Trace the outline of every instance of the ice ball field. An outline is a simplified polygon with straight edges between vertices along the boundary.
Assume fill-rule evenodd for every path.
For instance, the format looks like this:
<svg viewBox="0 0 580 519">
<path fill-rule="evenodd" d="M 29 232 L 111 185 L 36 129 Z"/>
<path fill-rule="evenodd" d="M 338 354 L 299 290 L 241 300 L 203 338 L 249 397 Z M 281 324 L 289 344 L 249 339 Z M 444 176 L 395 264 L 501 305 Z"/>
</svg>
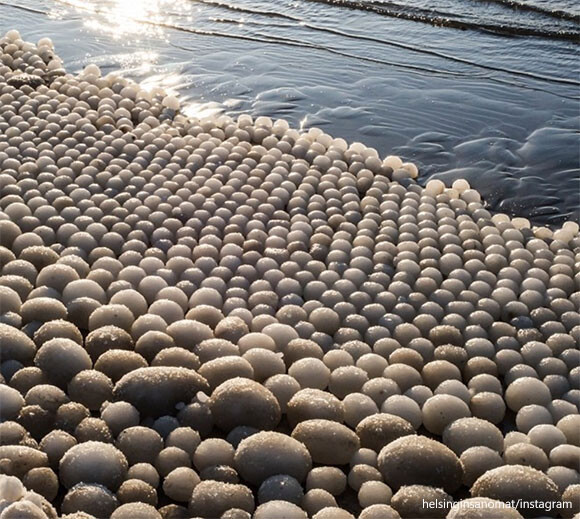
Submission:
<svg viewBox="0 0 580 519">
<path fill-rule="evenodd" d="M 434 179 L 421 188 L 414 165 L 312 129 L 303 133 L 264 117 L 187 119 L 176 98 L 90 66 L 77 76 L 67 73 L 48 38 L 29 44 L 12 30 L 0 39 L 0 519 L 75 518 L 335 519 L 579 517 L 580 505 L 580 273 L 580 237 L 574 221 L 553 230 L 486 210 L 478 192 L 461 179 L 449 187 Z"/>
</svg>

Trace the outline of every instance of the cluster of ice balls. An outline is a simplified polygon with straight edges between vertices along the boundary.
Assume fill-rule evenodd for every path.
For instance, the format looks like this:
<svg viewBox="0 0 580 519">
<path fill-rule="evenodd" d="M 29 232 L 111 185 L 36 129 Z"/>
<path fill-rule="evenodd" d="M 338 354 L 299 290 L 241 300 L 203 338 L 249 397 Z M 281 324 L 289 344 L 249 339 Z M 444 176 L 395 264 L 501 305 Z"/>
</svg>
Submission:
<svg viewBox="0 0 580 519">
<path fill-rule="evenodd" d="M 48 501 L 42 496 L 32 491 L 27 490 L 23 484 L 17 477 L 0 474 L 0 518 L 5 519 L 57 519 L 57 515 L 56 511 Z"/>
<path fill-rule="evenodd" d="M 415 184 L 416 167 L 393 156 L 381 160 L 374 149 L 332 138 L 315 128 L 303 134 L 265 116 L 192 120 L 180 115 L 178 99 L 88 66 L 78 77 L 66 73 L 48 38 L 33 46 L 11 30 L 0 41 L 0 473 L 0 519 L 14 518 L 9 507 L 36 506 L 35 517 L 54 517 L 49 501 L 69 518 L 324 518 L 517 517 L 538 514 L 572 516 L 578 512 L 580 445 L 580 290 L 578 225 L 570 221 L 557 231 L 532 227 L 527 220 L 490 214 L 467 182 Z M 498 510 L 498 501 L 517 499 L 572 504 L 570 508 Z M 461 508 L 448 509 L 423 504 L 463 499 Z"/>
</svg>

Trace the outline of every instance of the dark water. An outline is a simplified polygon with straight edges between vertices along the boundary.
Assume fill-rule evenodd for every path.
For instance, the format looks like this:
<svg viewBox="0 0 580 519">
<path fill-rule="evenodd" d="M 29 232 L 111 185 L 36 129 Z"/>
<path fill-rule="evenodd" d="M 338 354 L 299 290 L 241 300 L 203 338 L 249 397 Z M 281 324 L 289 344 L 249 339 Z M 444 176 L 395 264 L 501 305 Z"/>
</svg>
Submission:
<svg viewBox="0 0 580 519">
<path fill-rule="evenodd" d="M 555 224 L 569 218 L 580 219 L 580 75 L 579 71 L 580 5 L 576 0 L 292 0 L 0 0 L 0 29 L 17 28 L 27 40 L 50 36 L 70 71 L 75 71 L 94 61 L 106 72 L 120 70 L 145 83 L 174 89 L 189 102 L 187 110 L 193 115 L 226 112 L 285 118 L 299 128 L 320 127 L 332 135 L 376 147 L 381 155 L 396 154 L 419 165 L 421 182 L 432 176 L 447 181 L 464 176 L 481 191 L 492 210 L 531 218 L 536 222 Z"/>
</svg>

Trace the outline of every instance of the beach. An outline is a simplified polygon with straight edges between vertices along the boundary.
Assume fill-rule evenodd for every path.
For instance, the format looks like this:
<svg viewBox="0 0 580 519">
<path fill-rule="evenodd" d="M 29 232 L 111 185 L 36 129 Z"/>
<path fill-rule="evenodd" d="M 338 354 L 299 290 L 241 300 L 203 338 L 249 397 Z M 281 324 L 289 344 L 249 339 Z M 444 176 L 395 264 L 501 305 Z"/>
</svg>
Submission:
<svg viewBox="0 0 580 519">
<path fill-rule="evenodd" d="M 188 64 L 163 59 L 163 46 L 176 47 L 173 31 L 188 34 L 189 46 L 217 38 L 205 29 L 177 30 L 151 12 L 123 12 L 126 39 L 109 40 L 99 18 L 114 13 L 99 6 L 61 2 L 82 17 L 43 13 L 45 5 L 0 7 L 45 19 L 44 35 L 34 41 L 12 28 L 0 40 L 0 518 L 139 519 L 361 519 L 577 517 L 580 492 L 580 313 L 580 236 L 575 202 L 578 164 L 575 147 L 574 78 L 519 70 L 520 84 L 505 86 L 506 71 L 493 64 L 493 78 L 461 78 L 460 70 L 429 71 L 417 62 L 388 88 L 351 59 L 379 65 L 376 58 L 348 56 L 344 76 L 326 63 L 305 87 L 306 72 L 284 67 L 285 53 L 268 55 L 270 45 L 306 48 L 295 39 L 269 41 L 247 55 L 240 50 L 240 35 L 217 36 L 238 45 L 189 55 L 198 65 L 206 59 L 207 73 L 185 74 Z M 313 11 L 340 8 L 354 14 L 343 22 L 359 30 L 370 15 L 425 25 L 426 30 L 467 31 L 474 37 L 508 37 L 567 48 L 575 30 L 567 10 L 525 5 L 526 19 L 503 23 L 497 16 L 474 25 L 467 14 L 447 18 L 423 6 L 305 2 Z M 79 48 L 46 35 L 52 25 L 65 24 L 79 40 Z M 118 46 L 146 48 L 158 39 L 157 50 L 118 61 Z M 432 111 L 395 102 L 414 92 Z M 323 50 L 317 43 L 303 63 L 314 70 Z M 291 16 L 282 8 L 266 16 L 283 26 Z M 208 7 L 242 13 L 242 6 L 213 4 Z M 531 93 L 547 103 L 531 112 Z M 544 28 L 533 16 L 560 19 Z M 387 65 L 394 75 L 410 65 Z M 188 5 L 174 4 L 169 17 Z"/>
</svg>

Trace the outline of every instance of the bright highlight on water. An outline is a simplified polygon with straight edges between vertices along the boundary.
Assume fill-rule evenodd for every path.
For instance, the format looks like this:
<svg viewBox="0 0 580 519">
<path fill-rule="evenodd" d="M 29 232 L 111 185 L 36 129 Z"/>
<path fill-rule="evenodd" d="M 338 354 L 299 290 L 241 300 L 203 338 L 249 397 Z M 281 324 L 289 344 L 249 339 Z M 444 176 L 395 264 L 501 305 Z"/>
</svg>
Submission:
<svg viewBox="0 0 580 519">
<path fill-rule="evenodd" d="M 67 73 L 49 38 L 28 44 L 13 29 L 0 39 L 0 507 L 0 518 L 230 518 L 412 518 L 437 510 L 450 519 L 464 518 L 487 505 L 520 499 L 521 506 L 501 513 L 511 518 L 578 513 L 580 437 L 580 272 L 580 233 L 575 221 L 552 229 L 488 210 L 479 192 L 463 179 L 417 185 L 418 167 L 393 155 L 382 157 L 375 149 L 328 135 L 318 128 L 298 132 L 282 119 L 242 117 L 190 118 L 182 114 L 180 100 L 159 88 L 151 90 L 90 64 L 78 75 Z M 448 509 L 429 504 L 462 500 L 463 507 Z M 545 503 L 530 510 L 525 502 Z"/>
</svg>

